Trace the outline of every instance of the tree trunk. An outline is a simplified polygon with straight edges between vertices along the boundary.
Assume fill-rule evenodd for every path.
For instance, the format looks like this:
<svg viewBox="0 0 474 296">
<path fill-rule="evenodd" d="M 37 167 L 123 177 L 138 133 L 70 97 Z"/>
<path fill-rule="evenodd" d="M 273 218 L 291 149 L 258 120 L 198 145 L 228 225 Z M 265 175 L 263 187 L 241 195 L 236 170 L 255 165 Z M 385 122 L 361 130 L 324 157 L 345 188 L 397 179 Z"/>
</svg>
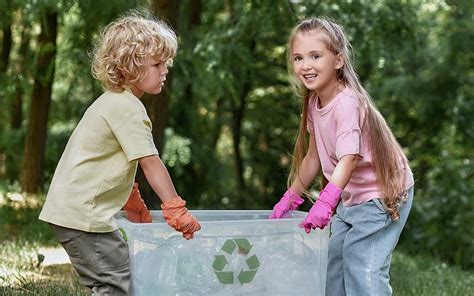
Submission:
<svg viewBox="0 0 474 296">
<path fill-rule="evenodd" d="M 240 209 L 246 208 L 244 195 L 246 187 L 244 176 L 244 167 L 241 150 L 240 144 L 241 138 L 241 130 L 242 124 L 244 117 L 244 112 L 246 108 L 246 100 L 252 88 L 252 85 L 250 79 L 248 79 L 242 84 L 242 89 L 239 93 L 239 100 L 237 104 L 235 103 L 234 99 L 231 101 L 232 105 L 232 132 L 234 156 L 236 169 L 237 186 L 237 194 L 235 198 L 235 202 L 236 206 Z M 251 40 L 249 45 L 249 49 L 251 53 L 255 53 L 255 48 L 256 46 L 255 41 Z"/>
<path fill-rule="evenodd" d="M 11 23 L 8 23 L 2 28 L 3 38 L 2 46 L 1 51 L 0 72 L 0 74 L 6 73 L 7 67 L 8 69 L 9 56 L 11 51 L 12 45 L 12 36 Z"/>
<path fill-rule="evenodd" d="M 9 58 L 13 42 L 12 37 L 12 29 L 13 15 L 12 11 L 14 10 L 14 3 L 11 1 L 2 1 L 2 7 L 0 10 L 0 28 L 2 32 L 2 39 L 0 51 L 0 75 L 5 74 L 8 68 Z"/>
<path fill-rule="evenodd" d="M 15 92 L 10 106 L 11 110 L 11 114 L 10 123 L 12 129 L 20 129 L 23 118 L 22 106 L 23 106 L 24 83 L 26 83 L 27 78 L 28 74 L 25 71 L 25 64 L 30 38 L 29 28 L 23 25 L 23 29 L 21 35 L 21 42 L 19 51 L 18 55 L 19 57 L 17 62 L 15 63 L 16 67 L 14 71 L 16 77 L 15 80 Z"/>
<path fill-rule="evenodd" d="M 164 133 L 168 117 L 168 108 L 170 96 L 169 92 L 171 87 L 173 78 L 172 71 L 168 73 L 165 87 L 159 95 L 144 95 L 142 99 L 153 126 L 153 136 L 155 144 L 159 151 L 161 152 L 164 145 Z M 151 11 L 157 16 L 162 18 L 171 25 L 175 31 L 178 23 L 180 1 L 166 0 L 154 0 L 151 4 Z M 151 209 L 159 208 L 160 201 L 148 183 L 141 169 L 139 169 L 137 173 L 136 180 L 139 184 L 142 197 Z"/>
<path fill-rule="evenodd" d="M 46 139 L 47 126 L 49 107 L 51 101 L 52 85 L 54 77 L 55 67 L 56 43 L 58 20 L 58 12 L 47 11 L 41 19 L 41 32 L 38 38 L 38 44 L 39 52 L 36 63 L 37 67 L 34 79 L 34 84 L 31 104 L 28 119 L 28 125 L 25 143 L 21 182 L 23 192 L 30 193 L 37 193 L 42 189 L 43 183 L 43 173 L 44 151 Z"/>
</svg>

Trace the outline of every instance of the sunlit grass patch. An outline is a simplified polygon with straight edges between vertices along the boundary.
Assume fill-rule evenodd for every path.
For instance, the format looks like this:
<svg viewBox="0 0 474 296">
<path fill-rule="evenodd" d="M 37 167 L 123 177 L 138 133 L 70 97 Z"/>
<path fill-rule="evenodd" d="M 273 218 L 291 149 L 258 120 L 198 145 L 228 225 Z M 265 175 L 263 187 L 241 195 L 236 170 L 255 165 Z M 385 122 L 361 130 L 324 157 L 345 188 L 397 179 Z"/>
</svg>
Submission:
<svg viewBox="0 0 474 296">
<path fill-rule="evenodd" d="M 27 195 L 21 194 L 11 186 L 0 188 L 0 295 L 90 295 L 89 291 L 81 286 L 70 264 L 43 266 L 44 255 L 41 250 L 46 246 L 60 247 L 48 224 L 37 219 L 44 200 L 44 195 Z"/>
<path fill-rule="evenodd" d="M 0 242 L 3 241 L 10 240 L 13 238 L 31 242 L 36 242 L 45 245 L 57 245 L 57 242 L 47 223 L 39 221 L 38 217 L 44 202 L 44 195 L 32 195 L 22 194 L 17 191 L 6 191 L 5 188 L 0 188 Z"/>
<path fill-rule="evenodd" d="M 67 264 L 44 266 L 42 263 L 44 258 L 40 252 L 38 244 L 21 241 L 17 241 L 5 242 L 0 242 L 0 255 L 2 259 L 0 263 L 0 295 L 88 295 L 89 292 L 79 283 L 71 265 Z"/>
</svg>

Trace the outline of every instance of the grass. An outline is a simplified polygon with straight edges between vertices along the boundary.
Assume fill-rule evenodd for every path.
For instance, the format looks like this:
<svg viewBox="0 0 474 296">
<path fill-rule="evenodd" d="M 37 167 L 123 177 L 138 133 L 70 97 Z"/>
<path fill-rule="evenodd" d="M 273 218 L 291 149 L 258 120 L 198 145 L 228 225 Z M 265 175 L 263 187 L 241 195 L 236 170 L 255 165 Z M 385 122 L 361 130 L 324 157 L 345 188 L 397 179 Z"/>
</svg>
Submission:
<svg viewBox="0 0 474 296">
<path fill-rule="evenodd" d="M 14 241 L 4 241 L 0 242 L 0 256 L 2 259 L 0 263 L 0 295 L 84 295 L 89 295 L 88 291 L 81 286 L 70 264 L 62 264 L 47 266 L 41 265 L 43 257 L 38 251 L 39 245 L 22 240 L 16 240 Z"/>
<path fill-rule="evenodd" d="M 0 295 L 90 295 L 90 291 L 82 287 L 70 264 L 43 266 L 42 262 L 43 258 L 39 251 L 40 247 L 49 246 L 60 247 L 46 223 L 41 222 L 37 219 L 42 202 L 43 197 L 30 197 L 24 198 L 18 195 L 7 195 L 0 192 L 0 259 Z M 423 296 L 474 295 L 474 271 L 465 271 L 428 256 L 411 256 L 399 251 L 394 251 L 391 272 L 391 282 L 395 295 L 410 296 L 410 295 Z"/>
<path fill-rule="evenodd" d="M 421 255 L 415 256 L 410 256 L 396 250 L 393 254 L 391 272 L 391 283 L 395 295 L 410 296 L 443 296 L 466 295 L 474 295 L 474 272 L 462 270 L 456 267 L 450 266 L 439 260 L 426 256 Z"/>
<path fill-rule="evenodd" d="M 39 212 L 44 201 L 44 196 L 23 196 L 14 192 L 0 191 L 0 295 L 90 295 L 89 291 L 81 286 L 70 264 L 42 266 L 43 255 L 39 253 L 39 247 L 60 247 L 48 225 L 38 220 Z"/>
</svg>

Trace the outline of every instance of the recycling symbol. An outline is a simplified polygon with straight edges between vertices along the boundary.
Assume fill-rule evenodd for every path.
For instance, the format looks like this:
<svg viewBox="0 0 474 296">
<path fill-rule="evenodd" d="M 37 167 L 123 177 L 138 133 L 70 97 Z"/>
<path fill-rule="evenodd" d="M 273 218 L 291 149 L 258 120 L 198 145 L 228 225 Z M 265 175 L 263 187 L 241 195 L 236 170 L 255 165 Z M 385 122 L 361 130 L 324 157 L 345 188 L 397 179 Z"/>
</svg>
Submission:
<svg viewBox="0 0 474 296">
<path fill-rule="evenodd" d="M 241 285 L 252 282 L 257 272 L 260 265 L 258 258 L 255 254 L 249 257 L 248 256 L 252 246 L 246 238 L 235 238 L 226 240 L 221 249 L 225 253 L 228 255 L 233 255 L 234 251 L 236 251 L 240 254 L 244 255 L 247 257 L 245 261 L 248 268 L 247 270 L 241 269 L 237 276 L 237 278 Z M 234 284 L 234 271 L 227 271 L 226 266 L 230 265 L 227 259 L 226 255 L 215 255 L 215 259 L 213 263 L 213 268 L 219 282 L 223 284 Z"/>
</svg>

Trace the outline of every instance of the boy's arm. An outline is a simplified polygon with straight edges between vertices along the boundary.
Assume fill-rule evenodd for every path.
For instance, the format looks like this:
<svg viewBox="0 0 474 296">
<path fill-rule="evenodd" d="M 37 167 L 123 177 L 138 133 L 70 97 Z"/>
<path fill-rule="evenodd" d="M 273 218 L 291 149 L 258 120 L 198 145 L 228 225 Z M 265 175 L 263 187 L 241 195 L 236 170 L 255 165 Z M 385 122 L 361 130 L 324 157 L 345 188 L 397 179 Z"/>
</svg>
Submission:
<svg viewBox="0 0 474 296">
<path fill-rule="evenodd" d="M 161 209 L 162 207 L 163 216 L 167 223 L 176 230 L 183 233 L 183 237 L 189 240 L 193 238 L 194 232 L 199 231 L 201 227 L 197 219 L 185 208 L 186 202 L 179 197 L 175 189 L 168 171 L 161 160 L 157 155 L 153 155 L 142 158 L 138 160 L 148 182 L 162 202 Z"/>
<path fill-rule="evenodd" d="M 141 167 L 148 182 L 154 191 L 159 197 L 163 203 L 164 203 L 178 196 L 168 171 L 160 158 L 156 155 L 150 155 L 152 156 L 147 156 L 140 159 L 138 161 Z"/>
</svg>

